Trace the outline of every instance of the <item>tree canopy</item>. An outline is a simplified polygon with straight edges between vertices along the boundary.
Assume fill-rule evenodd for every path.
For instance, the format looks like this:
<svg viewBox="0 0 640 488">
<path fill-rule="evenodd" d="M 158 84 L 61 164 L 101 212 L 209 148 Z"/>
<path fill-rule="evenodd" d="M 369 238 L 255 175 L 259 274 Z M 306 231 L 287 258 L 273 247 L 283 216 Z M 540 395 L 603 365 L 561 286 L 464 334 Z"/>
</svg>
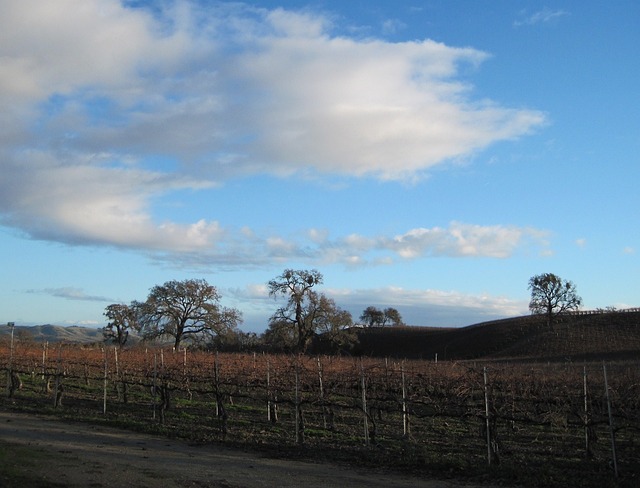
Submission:
<svg viewBox="0 0 640 488">
<path fill-rule="evenodd" d="M 212 339 L 219 335 L 223 335 L 236 330 L 238 324 L 242 321 L 241 312 L 236 309 L 222 307 L 219 303 L 221 297 L 216 288 L 202 279 L 194 279 L 179 281 L 170 281 L 152 288 L 146 302 L 138 304 L 138 320 L 144 336 L 150 338 L 168 336 L 174 338 L 174 347 L 178 348 L 183 340 L 188 338 L 195 343 Z"/>
<path fill-rule="evenodd" d="M 550 273 L 544 273 L 530 278 L 528 287 L 531 291 L 531 300 L 529 304 L 530 311 L 534 314 L 545 315 L 548 325 L 551 325 L 558 315 L 579 309 L 582 303 L 582 299 L 577 294 L 575 285 L 571 281 L 565 280 L 554 274 Z"/>
<path fill-rule="evenodd" d="M 338 348 L 344 347 L 353 342 L 355 336 L 350 329 L 353 320 L 350 313 L 339 308 L 334 301 L 323 294 L 316 292 L 313 288 L 323 282 L 323 275 L 316 270 L 298 270 L 286 269 L 282 274 L 268 283 L 269 293 L 272 297 L 283 296 L 287 298 L 286 305 L 278 309 L 270 319 L 269 327 L 265 334 L 265 341 L 274 346 L 279 346 L 286 350 L 292 350 L 302 352 L 306 351 L 312 340 L 316 337 L 322 336 L 323 340 Z"/>
<path fill-rule="evenodd" d="M 369 327 L 383 327 L 387 325 L 398 326 L 403 325 L 403 321 L 401 315 L 397 309 L 391 307 L 381 310 L 373 306 L 370 306 L 365 309 L 360 317 L 360 320 Z"/>
<path fill-rule="evenodd" d="M 109 321 L 103 330 L 104 340 L 112 342 L 120 347 L 124 346 L 128 339 L 130 330 L 136 330 L 138 326 L 135 307 L 124 304 L 112 304 L 106 307 L 104 314 Z"/>
<path fill-rule="evenodd" d="M 281 275 L 268 282 L 269 296 L 275 297 L 280 296 L 288 297 L 286 306 L 279 309 L 270 319 L 270 323 L 279 323 L 290 324 L 294 329 L 297 351 L 304 351 L 313 335 L 313 328 L 308 319 L 307 312 L 303 304 L 314 286 L 323 283 L 323 275 L 318 270 L 301 270 L 285 269 Z"/>
</svg>

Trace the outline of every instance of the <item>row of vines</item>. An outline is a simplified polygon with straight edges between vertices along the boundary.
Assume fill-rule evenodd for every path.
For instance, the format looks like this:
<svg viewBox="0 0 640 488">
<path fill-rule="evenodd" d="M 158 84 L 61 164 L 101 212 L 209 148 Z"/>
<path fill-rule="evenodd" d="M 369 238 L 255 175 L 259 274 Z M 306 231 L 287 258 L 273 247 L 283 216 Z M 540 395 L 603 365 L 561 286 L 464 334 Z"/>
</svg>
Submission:
<svg viewBox="0 0 640 488">
<path fill-rule="evenodd" d="M 140 347 L 125 349 L 18 343 L 11 352 L 8 346 L 0 346 L 0 383 L 6 392 L 4 403 L 82 415 L 96 415 L 123 423 L 149 424 L 175 435 L 202 442 L 215 441 L 320 452 L 339 451 L 344 458 L 359 456 L 383 464 L 470 473 L 505 472 L 519 478 L 533 472 L 542 485 L 579 485 L 638 482 L 640 472 L 640 363 L 610 364 L 515 364 L 459 362 L 399 361 L 367 358 L 280 356 L 253 354 L 223 354 Z M 558 472 L 566 473 L 566 479 L 558 479 Z"/>
</svg>

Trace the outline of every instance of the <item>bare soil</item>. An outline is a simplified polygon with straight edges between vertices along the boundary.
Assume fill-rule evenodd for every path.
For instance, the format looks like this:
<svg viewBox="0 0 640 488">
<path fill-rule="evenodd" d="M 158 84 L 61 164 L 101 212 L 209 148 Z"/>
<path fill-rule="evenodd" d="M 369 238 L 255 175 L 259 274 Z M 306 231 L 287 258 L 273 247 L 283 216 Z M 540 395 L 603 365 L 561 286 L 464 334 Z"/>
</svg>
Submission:
<svg viewBox="0 0 640 488">
<path fill-rule="evenodd" d="M 325 463 L 305 462 L 267 457 L 263 454 L 230 449 L 219 445 L 193 445 L 180 441 L 106 427 L 77 422 L 68 422 L 44 416 L 0 411 L 0 486 L 7 488 L 63 487 L 85 487 L 106 488 L 111 487 L 172 488 L 182 487 L 243 488 L 276 487 L 371 488 L 471 488 L 469 484 L 446 480 L 426 480 L 407 475 L 354 468 Z"/>
</svg>

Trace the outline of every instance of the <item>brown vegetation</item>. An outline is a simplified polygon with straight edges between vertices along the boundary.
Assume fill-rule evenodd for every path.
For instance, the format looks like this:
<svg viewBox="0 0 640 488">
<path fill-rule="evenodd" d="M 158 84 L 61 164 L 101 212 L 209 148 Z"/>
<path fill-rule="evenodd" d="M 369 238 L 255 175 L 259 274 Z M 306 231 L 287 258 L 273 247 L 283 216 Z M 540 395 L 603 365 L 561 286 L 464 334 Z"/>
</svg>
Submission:
<svg viewBox="0 0 640 488">
<path fill-rule="evenodd" d="M 12 397 L 0 399 L 0 407 L 48 413 L 180 437 L 199 443 L 220 443 L 262 450 L 278 457 L 320 459 L 423 473 L 540 486 L 634 486 L 640 476 L 640 453 L 636 439 L 640 426 L 640 354 L 637 312 L 573 315 L 549 328 L 534 317 L 491 322 L 461 329 L 432 329 L 400 327 L 364 330 L 360 335 L 362 352 L 389 353 L 386 358 L 245 354 L 223 354 L 142 347 L 123 349 L 16 341 L 11 369 L 21 377 L 22 389 L 7 388 Z M 0 387 L 7 387 L 9 343 L 0 341 Z M 603 359 L 609 372 L 608 387 L 605 389 Z M 611 467 L 614 459 L 620 474 L 617 480 Z"/>
</svg>

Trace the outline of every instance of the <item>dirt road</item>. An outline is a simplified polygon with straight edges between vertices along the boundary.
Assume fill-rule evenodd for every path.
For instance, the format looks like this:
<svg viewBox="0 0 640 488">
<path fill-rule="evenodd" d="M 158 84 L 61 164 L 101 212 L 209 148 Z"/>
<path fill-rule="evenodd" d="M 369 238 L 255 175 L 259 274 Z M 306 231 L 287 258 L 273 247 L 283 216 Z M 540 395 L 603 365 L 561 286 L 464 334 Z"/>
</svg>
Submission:
<svg viewBox="0 0 640 488">
<path fill-rule="evenodd" d="M 20 488 L 29 486 L 106 487 L 125 487 L 170 488 L 177 487 L 250 488 L 274 487 L 335 488 L 455 488 L 469 485 L 443 481 L 424 480 L 406 476 L 375 473 L 333 465 L 268 458 L 259 454 L 242 452 L 218 446 L 192 446 L 182 442 L 127 431 L 81 423 L 72 423 L 39 416 L 0 411 L 0 446 L 19 446 L 21 453 L 27 447 L 21 466 L 9 466 L 13 472 L 25 473 L 34 484 L 20 483 Z M 0 485 L 8 488 L 9 479 L 0 479 Z M 9 462 L 18 463 L 17 458 L 8 455 Z"/>
</svg>

